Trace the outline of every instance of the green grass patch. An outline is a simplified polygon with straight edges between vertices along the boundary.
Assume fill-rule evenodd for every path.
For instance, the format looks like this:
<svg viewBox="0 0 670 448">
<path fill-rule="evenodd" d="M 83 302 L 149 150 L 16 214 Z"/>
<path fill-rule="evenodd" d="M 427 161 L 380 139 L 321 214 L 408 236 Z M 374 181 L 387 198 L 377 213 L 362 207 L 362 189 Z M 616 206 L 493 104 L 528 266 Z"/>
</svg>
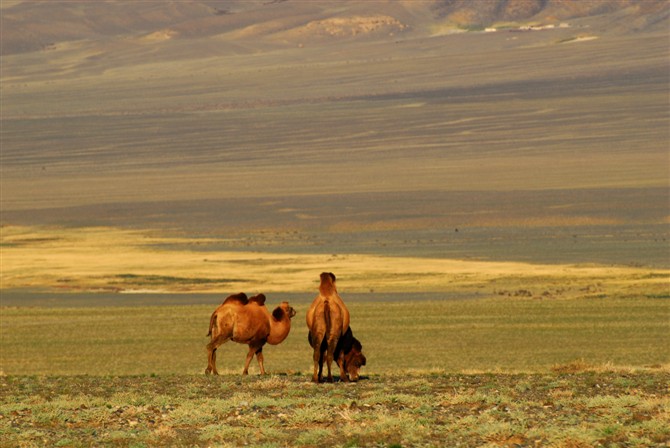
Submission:
<svg viewBox="0 0 670 448">
<path fill-rule="evenodd" d="M 657 299 L 589 298 L 577 300 L 559 300 L 499 297 L 492 299 L 425 301 L 413 301 L 408 301 L 350 303 L 352 329 L 363 345 L 368 361 L 363 374 L 415 371 L 457 372 L 462 371 L 547 372 L 557 367 L 577 363 L 577 371 L 585 366 L 648 366 L 669 364 L 670 358 L 666 348 L 670 345 L 670 301 Z M 210 315 L 218 303 L 210 305 L 60 308 L 2 308 L 2 370 L 8 375 L 103 375 L 194 374 L 203 372 L 206 365 L 206 338 Z M 289 337 L 281 345 L 264 347 L 265 365 L 269 372 L 291 374 L 311 371 L 312 361 L 304 318 L 308 304 L 292 303 L 297 311 Z M 218 350 L 218 366 L 224 372 L 241 373 L 247 349 L 243 344 L 227 343 Z M 256 361 L 251 364 L 251 374 L 258 373 Z"/>
</svg>

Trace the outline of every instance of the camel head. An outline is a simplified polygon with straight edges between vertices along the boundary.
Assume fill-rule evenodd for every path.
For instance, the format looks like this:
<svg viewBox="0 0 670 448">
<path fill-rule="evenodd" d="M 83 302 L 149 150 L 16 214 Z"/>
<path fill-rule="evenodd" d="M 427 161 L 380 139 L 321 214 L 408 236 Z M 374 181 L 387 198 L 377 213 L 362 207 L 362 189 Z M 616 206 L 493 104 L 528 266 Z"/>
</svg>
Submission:
<svg viewBox="0 0 670 448">
<path fill-rule="evenodd" d="M 322 283 L 335 284 L 336 280 L 336 277 L 333 273 L 329 272 L 324 272 L 320 274 L 320 278 Z"/>
<path fill-rule="evenodd" d="M 329 272 L 324 272 L 320 274 L 320 283 L 319 290 L 322 295 L 327 296 L 337 292 L 336 285 L 336 278 L 334 274 Z"/>
<path fill-rule="evenodd" d="M 366 358 L 362 352 L 362 346 L 358 340 L 354 338 L 354 342 L 350 351 L 344 354 L 344 369 L 350 381 L 358 381 L 360 374 L 360 368 L 366 365 Z"/>
<path fill-rule="evenodd" d="M 274 310 L 272 314 L 273 318 L 277 321 L 283 321 L 287 315 L 289 320 L 296 315 L 296 310 L 287 303 L 289 302 L 284 301 L 276 308 Z"/>
</svg>

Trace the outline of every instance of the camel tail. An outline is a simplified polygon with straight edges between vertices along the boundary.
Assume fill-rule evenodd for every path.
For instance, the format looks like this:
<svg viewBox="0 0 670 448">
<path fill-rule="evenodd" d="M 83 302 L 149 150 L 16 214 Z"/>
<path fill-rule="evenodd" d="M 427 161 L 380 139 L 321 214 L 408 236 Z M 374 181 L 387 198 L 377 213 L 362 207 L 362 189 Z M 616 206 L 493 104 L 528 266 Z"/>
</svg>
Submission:
<svg viewBox="0 0 670 448">
<path fill-rule="evenodd" d="M 320 344 L 320 357 L 319 362 L 322 363 L 325 361 L 324 356 L 328 349 L 328 339 L 331 332 L 331 327 L 332 329 L 330 310 L 329 302 L 327 299 L 324 303 L 324 317 L 326 329 L 324 336 Z"/>
<path fill-rule="evenodd" d="M 324 316 L 326 327 L 326 335 L 329 335 L 331 331 L 331 320 L 329 302 L 328 300 L 324 301 Z"/>
<path fill-rule="evenodd" d="M 214 312 L 211 317 L 210 319 L 209 328 L 208 334 L 206 336 L 208 337 L 212 335 L 212 329 L 215 324 L 217 316 L 216 312 Z"/>
</svg>

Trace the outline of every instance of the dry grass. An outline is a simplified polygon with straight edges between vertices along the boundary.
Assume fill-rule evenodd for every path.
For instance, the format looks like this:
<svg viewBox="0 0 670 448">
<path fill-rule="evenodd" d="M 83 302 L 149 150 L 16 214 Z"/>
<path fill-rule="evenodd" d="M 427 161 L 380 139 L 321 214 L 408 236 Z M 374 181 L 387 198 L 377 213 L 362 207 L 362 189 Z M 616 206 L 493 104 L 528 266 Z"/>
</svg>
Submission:
<svg viewBox="0 0 670 448">
<path fill-rule="evenodd" d="M 245 252 L 199 252 L 175 249 L 175 245 L 195 239 L 161 236 L 155 233 L 111 228 L 56 228 L 7 226 L 2 228 L 2 287 L 6 289 L 17 288 L 42 288 L 67 291 L 169 292 L 213 292 L 224 293 L 233 291 L 290 292 L 307 292 L 316 290 L 319 273 L 325 270 L 334 272 L 344 281 L 340 286 L 351 292 L 476 292 L 512 296 L 581 297 L 608 294 L 662 294 L 670 276 L 670 270 L 628 267 L 529 264 L 516 262 L 491 262 L 349 254 L 336 256 L 323 254 L 288 254 Z"/>
<path fill-rule="evenodd" d="M 667 373 L 651 372 L 623 375 L 604 371 L 600 374 L 502 375 L 417 374 L 372 376 L 356 385 L 312 385 L 305 376 L 274 376 L 266 378 L 229 376 L 214 378 L 185 376 L 89 377 L 0 377 L 5 395 L 0 396 L 0 432 L 7 443 L 16 446 L 86 446 L 102 444 L 106 446 L 371 446 L 551 446 L 562 447 L 623 445 L 633 447 L 664 446 L 670 437 L 667 425 Z"/>
</svg>

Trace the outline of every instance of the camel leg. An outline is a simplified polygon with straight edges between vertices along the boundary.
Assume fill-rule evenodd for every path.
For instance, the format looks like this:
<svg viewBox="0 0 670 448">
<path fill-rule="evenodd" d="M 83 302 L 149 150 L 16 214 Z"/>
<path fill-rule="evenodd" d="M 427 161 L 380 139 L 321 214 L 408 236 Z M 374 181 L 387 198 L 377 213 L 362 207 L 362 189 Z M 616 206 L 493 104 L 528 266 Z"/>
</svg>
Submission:
<svg viewBox="0 0 670 448">
<path fill-rule="evenodd" d="M 216 349 L 209 349 L 209 343 L 207 347 L 208 357 L 208 364 L 206 370 L 205 368 L 205 373 L 206 375 L 210 374 L 214 369 L 215 371 L 215 356 L 214 354 Z"/>
<path fill-rule="evenodd" d="M 334 353 L 336 344 L 337 341 L 329 341 L 328 348 L 326 352 L 326 362 L 328 375 L 327 377 L 327 381 L 332 383 L 333 382 L 333 378 L 331 368 L 334 357 Z"/>
<path fill-rule="evenodd" d="M 265 375 L 264 363 L 264 359 L 262 351 L 262 347 L 260 347 L 255 353 L 259 365 L 260 373 L 261 375 Z"/>
<path fill-rule="evenodd" d="M 243 372 L 244 375 L 248 375 L 248 371 L 250 363 L 254 355 L 261 350 L 262 350 L 262 346 L 260 347 L 253 345 L 249 344 L 249 351 L 247 355 Z M 262 363 L 262 354 L 261 356 L 261 360 L 259 360 L 259 363 Z M 260 373 L 264 373 L 264 369 L 263 371 Z"/>
<path fill-rule="evenodd" d="M 314 360 L 314 371 L 312 381 L 318 383 L 319 379 L 320 378 L 322 374 L 321 363 L 321 359 L 320 357 L 318 361 Z M 311 330 L 308 334 L 308 341 L 310 345 L 314 348 L 316 344 L 315 339 L 315 337 L 313 337 Z M 316 356 L 316 349 L 314 349 L 314 353 L 313 356 Z M 317 363 L 319 367 L 317 370 Z"/>
<path fill-rule="evenodd" d="M 333 358 L 331 354 L 326 354 L 326 363 L 328 376 L 327 374 L 327 382 L 331 383 L 333 382 L 333 378 L 331 370 L 331 366 L 332 364 Z"/>
<path fill-rule="evenodd" d="M 324 357 L 325 353 L 323 352 L 320 353 L 319 364 L 318 375 L 320 380 L 323 376 L 323 371 Z"/>
<path fill-rule="evenodd" d="M 314 366 L 312 381 L 318 383 L 321 381 L 322 375 L 323 358 L 321 357 L 320 346 L 317 346 L 314 350 L 313 356 Z"/>
<path fill-rule="evenodd" d="M 248 370 L 250 362 L 253 357 L 255 352 L 254 349 L 250 348 L 246 358 L 243 373 L 243 375 L 248 375 Z"/>
<path fill-rule="evenodd" d="M 213 372 L 215 376 L 219 374 L 216 370 L 216 348 L 215 348 L 211 350 L 208 350 L 208 366 L 205 371 L 205 374 L 208 375 Z"/>
<path fill-rule="evenodd" d="M 208 366 L 205 371 L 205 374 L 211 374 L 218 375 L 218 372 L 216 368 L 216 352 L 217 348 L 229 339 L 225 337 L 220 335 L 215 337 L 207 344 L 208 356 Z"/>
<path fill-rule="evenodd" d="M 325 346 L 324 334 L 317 330 L 318 331 L 310 332 L 309 336 L 309 341 L 314 350 L 313 353 L 313 365 L 314 365 L 312 381 L 316 383 L 320 383 L 322 379 L 323 363 L 323 350 Z"/>
<path fill-rule="evenodd" d="M 344 367 L 344 357 L 343 353 L 340 353 L 340 355 L 336 360 L 336 362 L 340 370 L 340 381 L 345 382 L 349 382 L 349 378 Z"/>
</svg>

